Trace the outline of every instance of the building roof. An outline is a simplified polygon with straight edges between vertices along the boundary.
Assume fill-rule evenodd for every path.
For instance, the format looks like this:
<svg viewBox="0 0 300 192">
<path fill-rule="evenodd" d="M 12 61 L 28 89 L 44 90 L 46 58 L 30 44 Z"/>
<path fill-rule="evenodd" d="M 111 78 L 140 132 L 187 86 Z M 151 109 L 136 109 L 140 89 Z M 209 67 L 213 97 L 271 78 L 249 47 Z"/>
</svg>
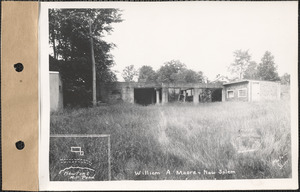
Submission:
<svg viewBox="0 0 300 192">
<path fill-rule="evenodd" d="M 137 82 L 111 82 L 109 83 L 102 83 L 99 85 L 103 85 L 110 86 L 113 84 L 118 85 L 123 87 L 142 88 L 179 88 L 183 89 L 200 88 L 206 88 L 219 89 L 223 88 L 223 86 L 220 82 L 219 84 L 213 83 L 155 83 Z"/>
<path fill-rule="evenodd" d="M 224 86 L 234 84 L 241 83 L 245 83 L 250 81 L 251 80 L 247 80 L 243 79 L 245 80 L 234 81 L 234 82 L 223 83 Z"/>
<path fill-rule="evenodd" d="M 273 81 L 259 80 L 254 80 L 246 79 L 242 79 L 242 80 L 225 83 L 223 83 L 223 86 L 234 84 L 240 83 L 244 83 L 252 81 L 257 82 L 265 82 L 274 83 L 278 83 L 280 82 Z"/>
</svg>

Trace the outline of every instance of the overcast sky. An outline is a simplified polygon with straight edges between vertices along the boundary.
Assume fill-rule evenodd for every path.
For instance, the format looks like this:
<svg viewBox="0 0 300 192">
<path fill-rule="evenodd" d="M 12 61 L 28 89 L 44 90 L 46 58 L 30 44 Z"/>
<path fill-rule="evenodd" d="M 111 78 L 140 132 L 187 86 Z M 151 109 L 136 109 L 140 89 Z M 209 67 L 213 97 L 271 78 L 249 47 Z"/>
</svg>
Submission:
<svg viewBox="0 0 300 192">
<path fill-rule="evenodd" d="M 119 81 L 123 81 L 121 73 L 125 66 L 134 65 L 137 69 L 144 65 L 152 66 L 156 70 L 166 62 L 175 59 L 185 63 L 187 67 L 197 71 L 203 71 L 206 76 L 212 81 L 217 74 L 225 75 L 229 75 L 227 68 L 233 61 L 233 52 L 238 49 L 249 50 L 253 60 L 259 63 L 265 51 L 269 51 L 275 56 L 275 62 L 278 66 L 278 71 L 280 75 L 286 72 L 291 73 L 290 66 L 297 64 L 297 19 L 298 15 L 297 10 L 297 3 L 268 2 L 260 3 L 232 2 L 188 3 L 186 4 L 173 2 L 172 4 L 164 3 L 155 3 L 145 6 L 141 3 L 137 5 L 121 7 L 124 21 L 113 25 L 115 31 L 104 39 L 116 44 L 118 46 L 111 52 L 115 59 L 116 64 L 112 69 L 121 72 L 117 75 Z"/>
</svg>

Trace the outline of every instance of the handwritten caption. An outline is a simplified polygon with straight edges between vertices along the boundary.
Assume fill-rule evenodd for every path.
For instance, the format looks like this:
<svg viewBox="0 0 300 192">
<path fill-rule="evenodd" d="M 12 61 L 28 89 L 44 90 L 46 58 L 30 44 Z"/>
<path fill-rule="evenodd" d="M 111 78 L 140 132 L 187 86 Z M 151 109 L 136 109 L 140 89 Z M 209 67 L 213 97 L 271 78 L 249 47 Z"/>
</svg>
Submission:
<svg viewBox="0 0 300 192">
<path fill-rule="evenodd" d="M 232 170 L 223 170 L 219 169 L 218 171 L 212 171 L 206 170 L 198 171 L 192 170 L 188 171 L 176 170 L 173 171 L 167 170 L 163 172 L 159 171 L 154 171 L 144 170 L 134 171 L 134 173 L 136 176 L 143 175 L 143 176 L 150 175 L 156 176 L 154 175 L 231 175 L 236 174 L 236 172 Z"/>
</svg>

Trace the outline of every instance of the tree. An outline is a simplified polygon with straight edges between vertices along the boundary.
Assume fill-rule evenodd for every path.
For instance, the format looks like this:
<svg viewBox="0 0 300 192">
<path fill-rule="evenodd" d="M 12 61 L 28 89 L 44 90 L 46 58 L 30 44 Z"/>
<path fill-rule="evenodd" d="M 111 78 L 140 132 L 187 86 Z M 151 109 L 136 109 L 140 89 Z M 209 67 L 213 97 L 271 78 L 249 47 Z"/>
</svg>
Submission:
<svg viewBox="0 0 300 192">
<path fill-rule="evenodd" d="M 229 66 L 229 70 L 234 74 L 240 79 L 242 79 L 244 76 L 244 74 L 251 60 L 251 56 L 248 51 L 247 49 L 246 51 L 240 50 L 236 50 L 234 53 L 234 62 Z"/>
<path fill-rule="evenodd" d="M 202 72 L 196 72 L 190 69 L 187 69 L 186 65 L 178 60 L 172 60 L 168 62 L 167 62 L 158 70 L 157 75 L 157 82 L 162 83 L 200 83 L 204 82 L 204 76 Z"/>
<path fill-rule="evenodd" d="M 280 79 L 277 70 L 277 65 L 276 67 L 274 60 L 274 56 L 270 53 L 272 52 L 266 51 L 264 55 L 261 60 L 261 62 L 258 67 L 257 72 L 258 70 L 257 74 L 259 79 L 262 80 L 275 81 L 279 81 Z"/>
<path fill-rule="evenodd" d="M 198 73 L 190 69 L 183 69 L 177 73 L 173 73 L 171 76 L 172 81 L 176 83 L 203 83 L 204 81 L 203 73 L 202 72 L 198 72 Z"/>
<path fill-rule="evenodd" d="M 156 82 L 157 75 L 156 73 L 151 66 L 145 66 L 147 65 L 143 66 L 139 69 L 139 74 L 138 81 L 141 82 Z"/>
<path fill-rule="evenodd" d="M 181 71 L 186 68 L 186 65 L 178 60 L 171 60 L 171 61 L 164 63 L 164 65 L 158 70 L 157 74 L 158 76 L 157 81 L 160 83 L 172 83 L 174 82 L 174 78 L 172 78 L 173 73 L 174 74 L 176 74 L 180 71 Z"/>
<path fill-rule="evenodd" d="M 123 71 L 122 74 L 123 79 L 124 77 L 125 82 L 134 82 L 134 79 L 138 76 L 138 72 L 134 67 L 133 65 L 129 65 L 131 66 L 126 66 Z"/>
<path fill-rule="evenodd" d="M 281 83 L 281 84 L 290 85 L 290 74 L 286 73 L 284 73 L 283 77 L 282 75 L 280 79 Z"/>
<path fill-rule="evenodd" d="M 53 57 L 54 59 L 58 59 L 57 48 L 57 42 L 59 34 L 59 29 L 58 31 L 59 25 L 58 18 L 60 17 L 59 13 L 61 13 L 56 9 L 49 9 L 49 42 L 53 49 Z"/>
<path fill-rule="evenodd" d="M 50 45 L 53 49 L 53 55 L 54 59 L 63 60 L 65 64 L 61 67 L 67 70 L 72 70 L 70 73 L 78 74 L 78 77 L 66 76 L 62 79 L 69 79 L 70 81 L 63 82 L 65 89 L 74 91 L 73 87 L 78 78 L 82 79 L 85 85 L 85 91 L 88 92 L 92 89 L 93 106 L 96 104 L 96 78 L 100 81 L 109 81 L 117 79 L 110 69 L 110 67 L 114 64 L 113 57 L 109 54 L 110 50 L 116 45 L 101 40 L 103 36 L 111 33 L 113 29 L 111 26 L 112 23 L 121 22 L 121 15 L 118 9 L 49 9 L 49 41 Z M 65 70 L 64 76 L 69 73 Z M 90 70 L 82 70 L 82 68 L 88 69 Z M 73 71 L 81 69 L 79 71 Z"/>
<path fill-rule="evenodd" d="M 254 80 L 258 78 L 257 75 L 257 63 L 254 61 L 250 61 L 250 62 L 246 69 L 244 73 L 244 78 L 246 79 L 250 79 Z"/>
</svg>

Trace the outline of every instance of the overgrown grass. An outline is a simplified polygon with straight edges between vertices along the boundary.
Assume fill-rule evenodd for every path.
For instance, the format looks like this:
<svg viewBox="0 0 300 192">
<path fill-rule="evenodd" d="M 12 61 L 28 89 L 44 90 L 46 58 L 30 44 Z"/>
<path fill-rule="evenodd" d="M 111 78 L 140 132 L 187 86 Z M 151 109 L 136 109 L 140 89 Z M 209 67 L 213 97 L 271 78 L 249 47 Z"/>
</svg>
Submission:
<svg viewBox="0 0 300 192">
<path fill-rule="evenodd" d="M 195 105 L 191 103 L 181 104 L 169 104 L 161 106 L 143 106 L 128 104 L 121 104 L 74 110 L 67 109 L 51 114 L 51 134 L 111 134 L 112 168 L 112 179 L 116 180 L 149 179 L 243 179 L 270 178 L 286 178 L 291 177 L 291 138 L 290 107 L 287 101 L 274 101 L 272 102 L 231 102 L 209 103 Z M 140 171 L 154 172 L 151 174 L 136 174 Z M 187 173 L 186 171 L 196 171 Z"/>
</svg>

